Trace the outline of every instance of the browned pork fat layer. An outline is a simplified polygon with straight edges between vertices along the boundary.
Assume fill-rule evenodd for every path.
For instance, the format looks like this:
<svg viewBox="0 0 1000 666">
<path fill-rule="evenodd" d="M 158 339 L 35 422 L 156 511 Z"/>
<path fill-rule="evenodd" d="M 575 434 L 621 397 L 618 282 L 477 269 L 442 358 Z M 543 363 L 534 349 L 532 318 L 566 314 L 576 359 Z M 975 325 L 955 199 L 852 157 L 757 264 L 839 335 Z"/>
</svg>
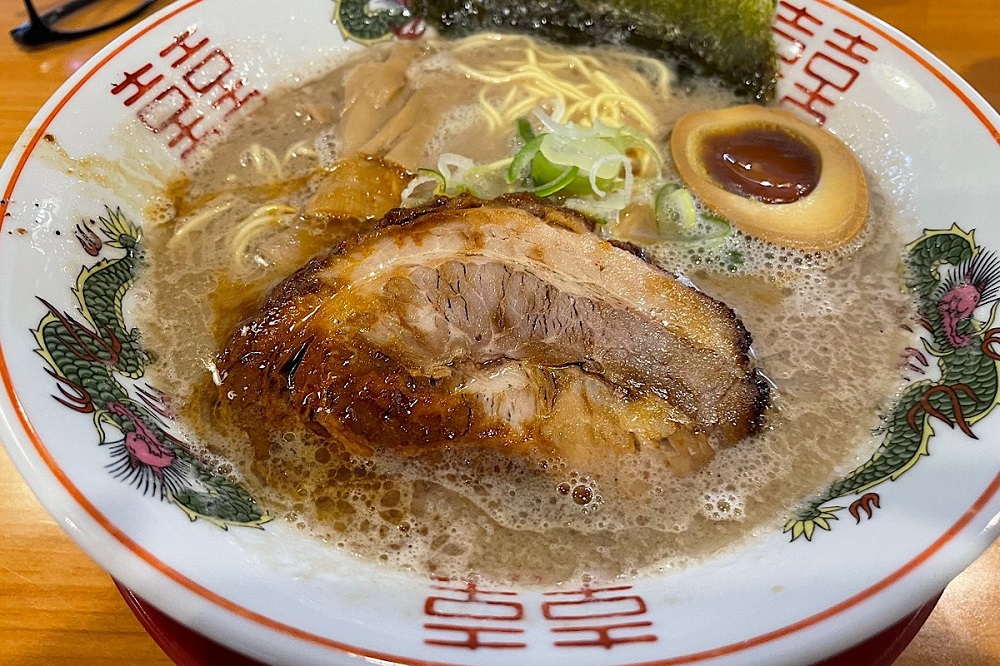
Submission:
<svg viewBox="0 0 1000 666">
<path fill-rule="evenodd" d="M 644 447 L 664 453 L 676 468 L 685 472 L 710 458 L 713 446 L 732 444 L 758 429 L 768 393 L 748 359 L 750 336 L 732 310 L 639 258 L 590 234 L 584 218 L 521 194 L 484 202 L 467 196 L 441 202 L 423 209 L 391 211 L 376 230 L 309 264 L 276 288 L 262 310 L 238 327 L 217 361 L 228 407 L 294 414 L 355 454 L 383 445 L 414 453 L 445 446 L 488 445 L 543 458 L 560 457 L 575 465 L 589 465 L 610 454 L 633 452 Z"/>
</svg>

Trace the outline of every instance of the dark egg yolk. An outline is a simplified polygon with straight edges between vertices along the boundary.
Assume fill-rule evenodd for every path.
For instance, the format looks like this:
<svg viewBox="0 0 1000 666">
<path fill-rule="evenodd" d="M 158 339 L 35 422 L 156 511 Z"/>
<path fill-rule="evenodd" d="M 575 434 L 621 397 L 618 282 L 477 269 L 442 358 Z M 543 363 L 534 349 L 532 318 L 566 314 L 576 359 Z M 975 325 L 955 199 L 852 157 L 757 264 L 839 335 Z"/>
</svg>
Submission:
<svg viewBox="0 0 1000 666">
<path fill-rule="evenodd" d="M 783 129 L 763 127 L 744 127 L 732 132 L 713 133 L 704 137 L 701 149 L 701 159 L 710 177 L 721 187 L 734 194 L 771 204 L 792 203 L 808 195 L 819 183 L 821 172 L 821 159 L 817 150 L 810 144 Z"/>
</svg>

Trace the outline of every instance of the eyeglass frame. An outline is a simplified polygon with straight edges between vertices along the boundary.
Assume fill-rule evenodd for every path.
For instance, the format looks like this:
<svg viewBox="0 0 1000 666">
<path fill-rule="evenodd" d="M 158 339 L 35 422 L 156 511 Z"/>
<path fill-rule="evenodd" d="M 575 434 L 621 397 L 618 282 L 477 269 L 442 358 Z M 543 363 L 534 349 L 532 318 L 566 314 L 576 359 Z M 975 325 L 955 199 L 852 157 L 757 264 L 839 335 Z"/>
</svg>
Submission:
<svg viewBox="0 0 1000 666">
<path fill-rule="evenodd" d="M 138 17 L 152 6 L 158 0 L 142 0 L 135 8 L 123 15 L 108 22 L 93 27 L 74 30 L 60 30 L 52 25 L 64 18 L 101 0 L 71 0 L 40 14 L 33 4 L 31 0 L 24 0 L 29 20 L 10 30 L 10 34 L 13 40 L 23 46 L 33 47 L 79 39 L 121 25 Z"/>
</svg>

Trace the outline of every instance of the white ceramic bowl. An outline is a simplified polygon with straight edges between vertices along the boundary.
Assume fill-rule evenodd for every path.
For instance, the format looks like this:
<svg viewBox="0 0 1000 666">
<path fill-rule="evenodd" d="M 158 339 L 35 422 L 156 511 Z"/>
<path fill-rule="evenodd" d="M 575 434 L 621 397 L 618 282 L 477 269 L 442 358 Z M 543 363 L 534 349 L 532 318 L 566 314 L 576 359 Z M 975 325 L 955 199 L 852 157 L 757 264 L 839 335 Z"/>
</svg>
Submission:
<svg viewBox="0 0 1000 666">
<path fill-rule="evenodd" d="M 1000 449 L 997 445 L 996 336 L 989 302 L 963 315 L 976 321 L 972 341 L 952 350 L 926 330 L 923 338 L 948 354 L 927 359 L 914 401 L 930 389 L 932 397 L 908 413 L 924 446 L 903 473 L 821 505 L 840 520 L 819 518 L 784 533 L 780 524 L 739 549 L 680 572 L 623 582 L 613 589 L 493 589 L 434 581 L 372 565 L 311 540 L 280 521 L 228 529 L 188 515 L 171 497 L 149 492 L 108 468 L 126 449 L 152 469 L 168 452 L 147 427 L 126 434 L 108 420 L 96 421 L 79 389 L 51 374 L 67 357 L 43 359 L 33 329 L 64 333 L 48 349 L 72 349 L 70 330 L 101 333 L 95 305 L 82 309 L 72 288 L 107 266 L 121 267 L 127 251 L 102 235 L 100 217 L 112 223 L 119 212 L 139 224 L 147 196 L 208 132 L 224 131 L 271 90 L 309 77 L 345 47 L 328 0 L 185 0 L 173 4 L 111 44 L 75 74 L 39 112 L 0 171 L 0 393 L 1 438 L 34 492 L 77 542 L 110 573 L 183 624 L 260 660 L 283 664 L 403 663 L 408 664 L 762 664 L 805 663 L 837 652 L 888 626 L 938 592 L 991 542 L 1000 505 Z M 964 82 L 910 39 L 840 0 L 803 0 L 804 10 L 782 2 L 774 28 L 783 56 L 780 103 L 815 117 L 846 140 L 888 190 L 925 257 L 1000 249 L 999 207 L 1000 117 Z M 156 400 L 141 382 L 118 374 L 114 378 L 135 402 L 112 397 L 120 423 Z M 979 369 L 972 385 L 952 361 L 962 355 L 962 363 Z M 927 268 L 930 301 L 936 280 L 946 274 Z M 95 343 L 76 341 L 76 362 Z M 130 326 L 127 295 L 123 319 Z"/>
</svg>

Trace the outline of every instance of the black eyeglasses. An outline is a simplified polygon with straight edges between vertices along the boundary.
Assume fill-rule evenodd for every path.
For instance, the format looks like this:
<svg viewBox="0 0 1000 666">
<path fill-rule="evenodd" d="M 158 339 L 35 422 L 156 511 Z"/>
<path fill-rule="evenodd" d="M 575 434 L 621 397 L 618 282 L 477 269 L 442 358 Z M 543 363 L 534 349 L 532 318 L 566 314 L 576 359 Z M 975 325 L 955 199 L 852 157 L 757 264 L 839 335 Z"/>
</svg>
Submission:
<svg viewBox="0 0 1000 666">
<path fill-rule="evenodd" d="M 140 0 L 111 2 L 99 7 L 101 0 L 71 0 L 40 13 L 31 0 L 23 0 L 28 14 L 28 21 L 12 29 L 10 33 L 15 42 L 25 46 L 37 46 L 82 38 L 125 23 L 138 17 L 158 0 Z"/>
</svg>

